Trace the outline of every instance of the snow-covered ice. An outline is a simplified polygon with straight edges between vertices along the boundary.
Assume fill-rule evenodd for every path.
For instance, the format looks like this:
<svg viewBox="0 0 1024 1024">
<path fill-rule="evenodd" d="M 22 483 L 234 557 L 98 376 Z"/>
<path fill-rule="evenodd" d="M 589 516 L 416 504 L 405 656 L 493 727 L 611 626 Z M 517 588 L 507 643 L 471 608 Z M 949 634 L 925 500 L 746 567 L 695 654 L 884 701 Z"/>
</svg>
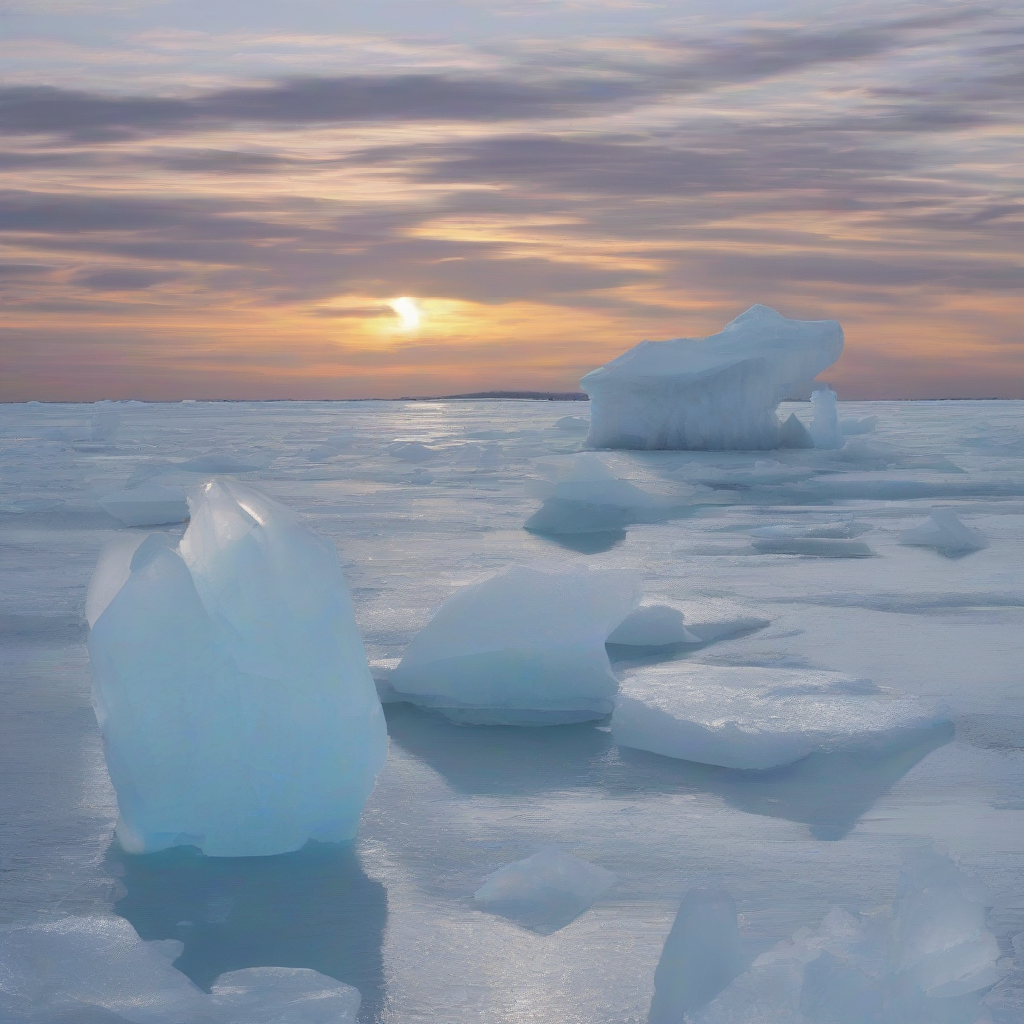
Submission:
<svg viewBox="0 0 1024 1024">
<path fill-rule="evenodd" d="M 474 903 L 481 909 L 507 918 L 533 931 L 547 935 L 564 927 L 583 913 L 615 882 L 615 873 L 567 853 L 554 846 L 546 846 L 533 855 L 502 867 L 488 876 L 474 895 Z"/>
<path fill-rule="evenodd" d="M 947 721 L 945 714 L 915 699 L 879 692 L 868 683 L 817 670 L 670 663 L 647 666 L 634 671 L 624 683 L 610 725 L 617 744 L 681 759 L 740 769 L 764 769 L 793 762 L 813 752 L 886 748 Z"/>
<path fill-rule="evenodd" d="M 964 554 L 983 549 L 987 546 L 987 540 L 977 531 L 965 526 L 950 509 L 934 509 L 925 523 L 905 531 L 900 536 L 900 543 L 909 546 L 920 546 L 931 547 L 948 556 Z"/>
<path fill-rule="evenodd" d="M 123 544 L 100 559 L 87 604 L 92 627 L 89 643 L 96 712 L 120 812 L 116 833 L 128 852 L 149 852 L 177 845 L 193 845 L 215 856 L 267 855 L 297 849 L 308 840 L 339 841 L 353 838 L 363 805 L 385 760 L 386 728 L 333 542 L 317 535 L 288 509 L 251 488 L 223 481 L 206 484 L 192 504 L 192 521 L 177 547 L 167 534 L 151 534 L 132 552 Z"/>
<path fill-rule="evenodd" d="M 642 343 L 582 378 L 581 387 L 590 395 L 590 444 L 596 447 L 636 449 L 769 449 L 779 447 L 782 425 L 775 410 L 795 383 L 813 378 L 837 361 L 843 347 L 843 330 L 836 321 L 793 321 L 762 305 L 755 305 L 729 323 L 720 333 L 703 338 Z"/>
<path fill-rule="evenodd" d="M 388 682 L 405 700 L 439 710 L 449 718 L 468 724 L 503 724 L 537 725 L 587 721 L 608 715 L 617 686 L 605 648 L 606 638 L 639 601 L 643 591 L 638 577 L 628 570 L 550 569 L 514 565 L 487 579 L 459 590 L 439 608 L 427 626 L 414 637 Z"/>
</svg>

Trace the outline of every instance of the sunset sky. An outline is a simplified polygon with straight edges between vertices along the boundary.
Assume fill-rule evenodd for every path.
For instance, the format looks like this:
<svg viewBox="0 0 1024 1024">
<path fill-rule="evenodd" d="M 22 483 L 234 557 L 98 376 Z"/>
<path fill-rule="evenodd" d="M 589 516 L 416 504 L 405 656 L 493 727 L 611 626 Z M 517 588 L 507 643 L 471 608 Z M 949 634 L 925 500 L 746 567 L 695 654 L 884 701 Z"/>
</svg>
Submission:
<svg viewBox="0 0 1024 1024">
<path fill-rule="evenodd" d="M 580 376 L 643 339 L 710 334 L 756 301 L 796 318 L 841 320 L 847 351 L 827 376 L 843 398 L 1024 397 L 1024 9 L 1021 4 L 698 0 L 0 0 L 0 400 L 395 397 L 500 388 L 575 389 Z"/>
</svg>

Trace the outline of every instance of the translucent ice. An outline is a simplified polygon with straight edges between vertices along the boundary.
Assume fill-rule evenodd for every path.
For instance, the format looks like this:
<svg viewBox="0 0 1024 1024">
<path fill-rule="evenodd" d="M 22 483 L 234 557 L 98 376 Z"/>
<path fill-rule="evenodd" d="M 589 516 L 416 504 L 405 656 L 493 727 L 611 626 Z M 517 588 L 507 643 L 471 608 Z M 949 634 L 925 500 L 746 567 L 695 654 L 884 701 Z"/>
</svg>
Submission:
<svg viewBox="0 0 1024 1024">
<path fill-rule="evenodd" d="M 934 509 L 929 518 L 924 524 L 903 532 L 900 536 L 900 543 L 904 545 L 934 547 L 942 553 L 948 555 L 964 554 L 987 547 L 987 541 L 979 532 L 967 527 L 949 509 Z"/>
<path fill-rule="evenodd" d="M 695 888 L 686 893 L 664 946 L 654 977 L 655 990 L 648 1019 L 650 1024 L 681 1024 L 684 1014 L 707 1003 L 721 992 L 742 970 L 744 965 L 740 949 L 736 906 L 727 892 Z"/>
<path fill-rule="evenodd" d="M 605 647 L 607 636 L 639 602 L 643 591 L 639 578 L 629 570 L 557 569 L 512 566 L 493 576 L 459 591 L 446 601 L 408 646 L 398 667 L 391 674 L 389 684 L 408 701 L 437 709 L 453 720 L 469 723 L 548 724 L 591 720 L 609 713 L 618 684 L 611 671 Z"/>
<path fill-rule="evenodd" d="M 843 348 L 843 330 L 836 321 L 801 321 L 788 319 L 766 306 L 755 305 L 727 325 L 719 334 L 703 338 L 655 342 L 645 341 L 583 378 L 580 385 L 591 397 L 589 442 L 596 447 L 647 449 L 770 449 L 780 446 L 782 425 L 774 411 L 794 383 L 814 377 L 837 360 Z M 790 446 L 799 446 L 799 439 L 787 438 Z"/>
<path fill-rule="evenodd" d="M 587 432 L 589 429 L 589 419 L 577 416 L 564 416 L 555 422 L 554 427 L 559 430 L 570 432 Z"/>
<path fill-rule="evenodd" d="M 1000 955 L 997 941 L 986 925 L 986 906 L 992 902 L 983 885 L 960 870 L 950 860 L 930 847 L 923 847 L 906 854 L 894 904 L 888 944 L 889 971 L 903 989 L 910 987 L 928 997 L 953 997 L 991 987 L 1002 976 L 996 965 Z"/>
<path fill-rule="evenodd" d="M 575 457 L 568 472 L 557 480 L 534 480 L 529 482 L 527 489 L 532 496 L 542 498 L 545 503 L 525 522 L 525 529 L 539 533 L 562 534 L 590 533 L 612 530 L 637 522 L 655 522 L 665 518 L 684 505 L 686 498 L 653 494 L 614 474 L 595 453 L 584 453 Z"/>
<path fill-rule="evenodd" d="M 94 701 L 120 812 L 116 833 L 129 852 L 147 852 L 177 845 L 196 845 L 208 854 L 226 856 L 267 855 L 300 848 L 307 840 L 342 841 L 354 837 L 362 807 L 386 756 L 386 729 L 334 544 L 313 532 L 290 510 L 250 488 L 224 481 L 206 484 L 192 505 L 192 520 L 178 548 L 168 536 L 152 535 L 131 554 L 128 577 L 112 597 L 110 593 L 123 573 L 127 549 L 99 562 L 89 615 L 96 615 L 89 643 L 94 682 Z"/>
<path fill-rule="evenodd" d="M 814 391 L 811 396 L 812 412 L 812 419 L 809 430 L 815 448 L 824 449 L 841 449 L 844 443 L 839 421 L 837 399 L 836 393 L 827 386 L 823 389 Z"/>
<path fill-rule="evenodd" d="M 656 598 L 645 598 L 638 607 L 617 626 L 609 636 L 607 642 L 611 644 L 642 647 L 656 647 L 680 644 L 699 644 L 703 642 L 700 637 L 690 632 L 684 625 L 685 612 L 681 607 Z"/>
<path fill-rule="evenodd" d="M 92 418 L 91 429 L 91 440 L 99 442 L 108 442 L 114 440 L 120 427 L 120 413 L 116 404 L 109 401 L 95 402 Z"/>
<path fill-rule="evenodd" d="M 823 671 L 669 663 L 638 668 L 623 684 L 610 725 L 617 744 L 682 759 L 741 769 L 762 769 L 793 762 L 813 752 L 886 746 L 909 731 L 925 729 L 945 720 L 942 714 L 914 699 L 883 694 L 868 684 Z"/>
<path fill-rule="evenodd" d="M 532 856 L 505 866 L 488 876 L 474 895 L 474 901 L 479 908 L 506 917 L 541 934 L 549 934 L 563 927 L 588 909 L 615 881 L 614 873 L 584 860 L 567 854 L 555 847 L 545 847 Z"/>
<path fill-rule="evenodd" d="M 190 514 L 183 488 L 146 484 L 135 488 L 109 494 L 99 500 L 100 506 L 127 526 L 150 526 L 180 523 Z"/>
<path fill-rule="evenodd" d="M 143 942 L 126 920 L 112 917 L 73 917 L 36 925 L 0 928 L 0 1009 L 10 1021 L 124 1021 L 140 1024 L 355 1024 L 361 999 L 357 990 L 311 970 L 268 967 L 239 970 L 220 975 L 207 995 L 171 965 L 183 946 L 175 940 Z"/>
<path fill-rule="evenodd" d="M 870 530 L 870 526 L 852 520 L 808 526 L 783 524 L 757 528 L 750 531 L 754 550 L 763 553 L 807 555 L 822 557 L 871 557 L 874 552 L 867 544 L 853 539 Z"/>
</svg>

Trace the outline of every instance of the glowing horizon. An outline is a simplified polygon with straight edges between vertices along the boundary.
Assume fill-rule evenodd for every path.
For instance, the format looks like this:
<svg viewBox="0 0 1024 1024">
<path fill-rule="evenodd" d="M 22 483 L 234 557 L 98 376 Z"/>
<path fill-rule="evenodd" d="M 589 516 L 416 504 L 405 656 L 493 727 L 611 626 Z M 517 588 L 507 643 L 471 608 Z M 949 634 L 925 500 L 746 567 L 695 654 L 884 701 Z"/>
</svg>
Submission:
<svg viewBox="0 0 1024 1024">
<path fill-rule="evenodd" d="M 431 33 L 425 4 L 393 0 L 381 12 L 341 13 L 317 0 L 301 0 L 287 12 L 246 9 L 247 27 L 209 26 L 191 0 L 113 9 L 55 2 L 45 11 L 7 14 L 0 55 L 10 70 L 0 91 L 3 336 L 0 345 L 0 400 L 391 397 L 491 390 L 575 390 L 580 377 L 641 340 L 710 335 L 756 301 L 801 319 L 835 318 L 845 326 L 847 350 L 828 378 L 843 398 L 1024 397 L 1022 139 L 1014 51 L 1001 43 L 1024 25 L 1020 16 L 971 3 L 894 9 L 873 1 L 857 11 L 740 0 L 697 3 L 689 21 L 653 6 L 540 4 L 510 21 L 501 0 L 452 1 L 451 25 Z"/>
</svg>

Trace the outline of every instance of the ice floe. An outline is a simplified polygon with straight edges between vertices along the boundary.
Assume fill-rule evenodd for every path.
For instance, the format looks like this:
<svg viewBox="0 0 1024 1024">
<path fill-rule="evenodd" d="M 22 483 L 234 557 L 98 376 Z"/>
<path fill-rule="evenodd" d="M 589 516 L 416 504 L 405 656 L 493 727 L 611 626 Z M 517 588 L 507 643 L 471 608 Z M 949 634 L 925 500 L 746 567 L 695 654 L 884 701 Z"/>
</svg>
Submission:
<svg viewBox="0 0 1024 1024">
<path fill-rule="evenodd" d="M 624 682 L 610 724 L 616 743 L 676 758 L 738 769 L 764 769 L 793 762 L 813 752 L 853 749 L 883 749 L 910 734 L 930 728 L 946 720 L 945 713 L 917 699 L 893 695 L 866 683 L 825 671 L 669 662 L 635 669 Z"/>
<path fill-rule="evenodd" d="M 148 852 L 176 845 L 195 845 L 208 854 L 226 856 L 266 855 L 297 849 L 308 840 L 341 841 L 354 836 L 362 808 L 386 757 L 386 729 L 335 547 L 286 508 L 249 487 L 222 481 L 206 484 L 192 504 L 192 520 L 178 547 L 168 535 L 152 534 L 131 553 L 127 544 L 100 560 L 89 600 L 94 701 L 111 778 L 119 800 L 118 838 L 128 852 Z"/>
<path fill-rule="evenodd" d="M 656 647 L 705 644 L 767 625 L 769 620 L 760 615 L 730 601 L 719 598 L 705 598 L 680 601 L 654 596 L 644 597 L 640 603 L 608 636 L 608 644 L 635 647 Z"/>
<path fill-rule="evenodd" d="M 610 711 L 618 683 L 610 668 L 605 645 L 608 636 L 640 601 L 643 589 L 638 576 L 629 570 L 563 569 L 514 565 L 489 578 L 458 591 L 441 606 L 427 625 L 414 637 L 387 682 L 406 700 L 439 710 L 452 720 L 473 724 L 553 724 L 601 718 Z"/>
<path fill-rule="evenodd" d="M 474 895 L 474 902 L 480 909 L 505 917 L 540 934 L 549 934 L 565 926 L 588 909 L 616 880 L 613 872 L 566 853 L 556 847 L 547 846 L 531 856 L 503 867 L 488 876 Z"/>
<path fill-rule="evenodd" d="M 589 443 L 596 447 L 644 449 L 770 449 L 780 446 L 782 426 L 775 411 L 794 383 L 813 378 L 837 360 L 843 348 L 843 330 L 836 321 L 793 321 L 762 305 L 755 305 L 728 324 L 719 334 L 701 338 L 642 343 L 581 379 L 581 387 L 591 396 Z"/>
<path fill-rule="evenodd" d="M 925 523 L 901 533 L 899 540 L 902 545 L 932 547 L 948 556 L 964 554 L 983 549 L 988 546 L 988 542 L 979 532 L 964 525 L 950 509 L 934 509 Z"/>
</svg>

